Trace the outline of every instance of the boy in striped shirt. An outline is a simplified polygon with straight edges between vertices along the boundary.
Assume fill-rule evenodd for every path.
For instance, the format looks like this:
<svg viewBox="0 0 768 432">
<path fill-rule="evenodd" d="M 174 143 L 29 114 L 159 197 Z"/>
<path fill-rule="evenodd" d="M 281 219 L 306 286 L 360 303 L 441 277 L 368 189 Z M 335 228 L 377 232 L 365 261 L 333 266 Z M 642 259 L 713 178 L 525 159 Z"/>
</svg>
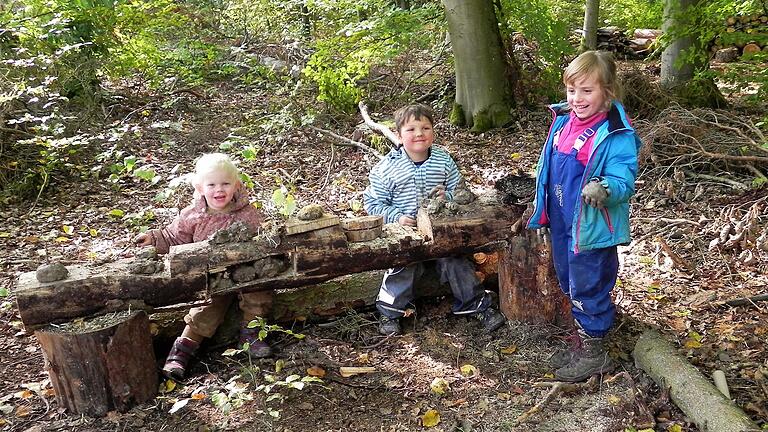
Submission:
<svg viewBox="0 0 768 432">
<path fill-rule="evenodd" d="M 400 145 L 388 153 L 372 170 L 369 176 L 370 184 L 364 192 L 364 206 L 369 215 L 383 215 L 385 224 L 396 222 L 405 226 L 416 226 L 416 215 L 420 201 L 433 193 L 451 201 L 456 187 L 462 178 L 454 161 L 444 149 L 432 146 L 434 139 L 433 120 L 434 116 L 430 108 L 424 105 L 414 104 L 402 108 L 395 113 L 395 122 Z M 442 283 L 449 283 L 454 297 L 453 314 L 476 317 L 488 332 L 494 331 L 503 325 L 506 320 L 491 304 L 491 296 L 482 289 L 470 261 L 463 257 L 437 258 L 436 265 Z M 414 283 L 423 273 L 424 267 L 420 262 L 403 267 L 390 269 L 385 273 L 375 305 L 380 312 L 379 333 L 386 335 L 403 333 L 399 322 L 414 297 L 413 289 Z"/>
</svg>

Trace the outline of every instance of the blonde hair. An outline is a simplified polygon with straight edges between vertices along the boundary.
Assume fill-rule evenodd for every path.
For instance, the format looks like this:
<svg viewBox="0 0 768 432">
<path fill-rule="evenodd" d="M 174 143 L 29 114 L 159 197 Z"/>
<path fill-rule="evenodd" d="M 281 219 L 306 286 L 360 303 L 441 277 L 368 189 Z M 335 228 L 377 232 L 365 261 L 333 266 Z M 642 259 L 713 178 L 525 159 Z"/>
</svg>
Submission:
<svg viewBox="0 0 768 432">
<path fill-rule="evenodd" d="M 219 153 L 207 153 L 199 157 L 195 164 L 195 171 L 192 180 L 193 185 L 198 185 L 202 184 L 203 178 L 206 175 L 213 172 L 222 172 L 231 175 L 233 181 L 239 181 L 239 171 L 227 154 Z"/>
<path fill-rule="evenodd" d="M 566 85 L 572 85 L 577 81 L 588 76 L 594 75 L 605 92 L 609 103 L 614 99 L 621 100 L 623 91 L 618 80 L 616 64 L 611 53 L 604 51 L 586 51 L 574 59 L 565 70 L 563 76 L 563 83 Z"/>
</svg>

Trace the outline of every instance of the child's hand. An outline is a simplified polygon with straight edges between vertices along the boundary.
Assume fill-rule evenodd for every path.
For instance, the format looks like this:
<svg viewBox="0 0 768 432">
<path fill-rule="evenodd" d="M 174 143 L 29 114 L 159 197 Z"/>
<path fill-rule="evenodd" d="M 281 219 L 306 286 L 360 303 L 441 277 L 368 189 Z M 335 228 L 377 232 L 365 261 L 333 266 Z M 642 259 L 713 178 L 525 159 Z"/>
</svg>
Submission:
<svg viewBox="0 0 768 432">
<path fill-rule="evenodd" d="M 406 215 L 402 215 L 398 220 L 398 224 L 405 226 L 416 226 L 416 221 L 415 219 L 411 217 Z"/>
<path fill-rule="evenodd" d="M 445 186 L 443 185 L 436 185 L 430 192 L 427 196 L 431 199 L 437 198 L 441 198 L 445 199 Z"/>
<path fill-rule="evenodd" d="M 150 246 L 153 244 L 152 239 L 153 238 L 145 233 L 141 233 L 137 235 L 132 239 L 132 243 L 139 247 Z"/>
<path fill-rule="evenodd" d="M 604 207 L 604 203 L 608 196 L 608 192 L 607 191 L 598 180 L 591 180 L 584 187 L 581 194 L 585 203 L 593 207 L 600 209 Z"/>
</svg>

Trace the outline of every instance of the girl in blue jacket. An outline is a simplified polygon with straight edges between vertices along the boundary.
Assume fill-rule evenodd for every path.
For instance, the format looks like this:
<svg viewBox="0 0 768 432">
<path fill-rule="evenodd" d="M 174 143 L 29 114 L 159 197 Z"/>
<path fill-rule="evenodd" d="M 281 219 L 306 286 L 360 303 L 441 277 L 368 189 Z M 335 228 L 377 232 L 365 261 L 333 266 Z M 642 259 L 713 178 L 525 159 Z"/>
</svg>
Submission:
<svg viewBox="0 0 768 432">
<path fill-rule="evenodd" d="M 570 299 L 580 343 L 569 349 L 555 353 L 550 361 L 556 369 L 555 376 L 558 380 L 574 382 L 583 381 L 593 375 L 611 372 L 616 366 L 608 355 L 604 339 L 615 318 L 615 308 L 610 294 L 618 274 L 617 245 L 630 243 L 629 200 L 635 191 L 634 183 L 637 171 L 637 154 L 641 144 L 619 100 L 621 90 L 617 79 L 615 62 L 608 52 L 586 51 L 573 60 L 564 72 L 563 81 L 566 86 L 567 103 L 551 105 L 554 119 L 537 166 L 537 185 L 533 213 L 526 223 L 529 229 L 549 227 L 552 239 L 552 255 L 560 287 Z"/>
</svg>

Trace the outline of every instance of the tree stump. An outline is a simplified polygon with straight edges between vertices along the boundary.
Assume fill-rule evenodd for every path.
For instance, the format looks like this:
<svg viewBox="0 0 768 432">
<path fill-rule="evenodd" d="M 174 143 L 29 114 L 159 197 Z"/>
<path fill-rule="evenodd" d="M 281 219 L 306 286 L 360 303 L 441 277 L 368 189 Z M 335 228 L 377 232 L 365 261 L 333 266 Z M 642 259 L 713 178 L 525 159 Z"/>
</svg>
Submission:
<svg viewBox="0 0 768 432">
<path fill-rule="evenodd" d="M 507 318 L 532 323 L 549 323 L 564 327 L 572 326 L 571 304 L 568 298 L 560 289 L 553 265 L 549 244 L 539 237 L 535 231 L 525 230 L 518 236 L 513 238 L 507 248 L 500 253 L 499 266 L 499 294 L 501 310 Z"/>
<path fill-rule="evenodd" d="M 154 397 L 158 387 L 158 377 L 147 315 L 142 311 L 120 312 L 100 316 L 87 321 L 77 320 L 61 325 L 49 326 L 35 332 L 45 357 L 46 368 L 49 373 L 58 403 L 73 413 L 99 417 L 106 415 L 111 410 L 126 411 L 136 404 L 144 402 Z"/>
</svg>

